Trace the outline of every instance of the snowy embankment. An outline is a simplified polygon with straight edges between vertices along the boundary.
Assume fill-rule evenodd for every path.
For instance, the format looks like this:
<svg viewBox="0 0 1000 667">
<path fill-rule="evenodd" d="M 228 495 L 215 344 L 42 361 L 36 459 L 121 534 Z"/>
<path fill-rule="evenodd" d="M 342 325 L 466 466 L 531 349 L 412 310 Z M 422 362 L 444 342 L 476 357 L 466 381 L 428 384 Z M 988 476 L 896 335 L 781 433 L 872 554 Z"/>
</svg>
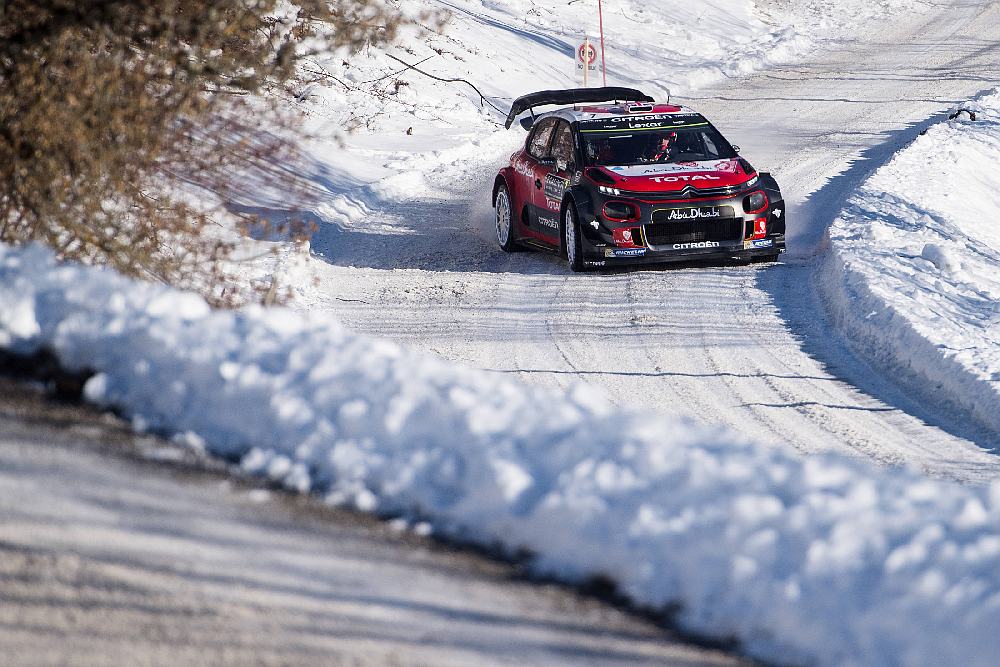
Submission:
<svg viewBox="0 0 1000 667">
<path fill-rule="evenodd" d="M 499 374 L 463 368 L 385 342 L 351 334 L 327 317 L 282 309 L 212 312 L 199 297 L 125 279 L 106 271 L 55 263 L 47 249 L 0 247 L 0 345 L 22 354 L 49 348 L 67 367 L 96 371 L 84 388 L 87 399 L 119 407 L 137 426 L 172 433 L 178 440 L 234 461 L 296 491 L 322 494 L 332 502 L 431 523 L 440 534 L 534 553 L 533 570 L 573 582 L 605 574 L 637 605 L 677 609 L 680 625 L 708 636 L 737 639 L 754 656 L 792 664 L 993 665 L 1000 645 L 1000 481 L 984 488 L 967 488 L 833 456 L 803 458 L 792 452 L 747 442 L 730 431 L 615 408 L 600 392 L 579 384 L 567 394 L 519 383 Z"/>
<path fill-rule="evenodd" d="M 996 434 L 1000 429 L 1000 218 L 1000 90 L 964 107 L 978 113 L 974 123 L 965 112 L 955 119 L 932 127 L 878 171 L 859 190 L 829 230 L 830 247 L 822 287 L 837 321 L 860 351 L 878 365 L 889 370 L 936 403 L 957 407 Z"/>
</svg>

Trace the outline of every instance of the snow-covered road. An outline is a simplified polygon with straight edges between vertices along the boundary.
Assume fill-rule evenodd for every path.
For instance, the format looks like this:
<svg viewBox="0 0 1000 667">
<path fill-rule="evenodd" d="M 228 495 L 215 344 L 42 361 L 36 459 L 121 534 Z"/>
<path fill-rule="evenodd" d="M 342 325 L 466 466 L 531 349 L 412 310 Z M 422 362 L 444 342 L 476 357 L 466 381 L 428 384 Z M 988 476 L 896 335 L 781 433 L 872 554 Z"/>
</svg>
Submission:
<svg viewBox="0 0 1000 667">
<path fill-rule="evenodd" d="M 850 191 L 886 159 L 950 106 L 985 90 L 1000 78 L 1000 5 L 966 0 L 894 23 L 876 25 L 877 31 L 830 47 L 809 61 L 722 83 L 685 100 L 710 117 L 760 170 L 773 170 L 790 203 L 790 253 L 779 265 L 703 266 L 572 275 L 557 258 L 533 253 L 503 255 L 492 241 L 488 192 L 495 170 L 524 135 L 513 129 L 503 145 L 482 145 L 478 153 L 447 162 L 428 175 L 433 189 L 420 198 L 403 199 L 382 213 L 408 233 L 373 237 L 323 224 L 313 243 L 314 253 L 328 260 L 319 267 L 320 289 L 309 292 L 307 306 L 331 310 L 353 330 L 389 337 L 468 364 L 521 376 L 531 382 L 564 386 L 580 379 L 604 387 L 617 404 L 670 414 L 694 415 L 708 423 L 725 423 L 759 441 L 789 443 L 805 452 L 835 451 L 866 457 L 888 465 L 908 463 L 942 477 L 974 482 L 1000 475 L 1000 459 L 985 450 L 997 445 L 997 436 L 966 424 L 963 415 L 943 414 L 905 394 L 855 358 L 829 330 L 813 285 L 824 231 Z"/>
</svg>

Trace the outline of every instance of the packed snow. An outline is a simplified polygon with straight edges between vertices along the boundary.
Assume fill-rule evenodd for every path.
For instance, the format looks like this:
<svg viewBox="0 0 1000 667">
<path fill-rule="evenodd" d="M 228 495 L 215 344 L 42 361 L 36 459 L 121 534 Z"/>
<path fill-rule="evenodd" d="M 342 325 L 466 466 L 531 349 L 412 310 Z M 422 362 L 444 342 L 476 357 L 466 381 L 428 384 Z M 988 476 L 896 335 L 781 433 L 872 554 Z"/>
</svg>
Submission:
<svg viewBox="0 0 1000 667">
<path fill-rule="evenodd" d="M 0 247 L 0 344 L 22 354 L 51 349 L 68 368 L 95 371 L 84 388 L 87 399 L 122 410 L 136 427 L 174 434 L 178 441 L 231 460 L 292 490 L 322 494 L 330 502 L 433 525 L 439 534 L 514 551 L 531 550 L 533 571 L 576 583 L 598 575 L 610 576 L 633 602 L 653 608 L 678 608 L 677 622 L 692 631 L 719 638 L 736 637 L 751 655 L 789 664 L 992 665 L 1000 645 L 1000 481 L 976 489 L 935 481 L 905 470 L 880 470 L 853 459 L 824 456 L 804 458 L 783 449 L 757 445 L 723 429 L 618 409 L 599 391 L 581 383 L 565 393 L 522 384 L 497 373 L 463 368 L 380 340 L 351 334 L 326 316 L 280 308 L 217 312 L 193 294 L 127 280 L 108 271 L 56 263 L 48 249 Z"/>
<path fill-rule="evenodd" d="M 933 126 L 877 172 L 864 184 L 829 230 L 830 250 L 823 287 L 838 321 L 862 353 L 894 373 L 932 401 L 955 405 L 993 432 L 1000 432 L 1000 245 L 1000 179 L 996 167 L 1000 162 L 1000 89 L 964 106 L 956 118 Z"/>
</svg>

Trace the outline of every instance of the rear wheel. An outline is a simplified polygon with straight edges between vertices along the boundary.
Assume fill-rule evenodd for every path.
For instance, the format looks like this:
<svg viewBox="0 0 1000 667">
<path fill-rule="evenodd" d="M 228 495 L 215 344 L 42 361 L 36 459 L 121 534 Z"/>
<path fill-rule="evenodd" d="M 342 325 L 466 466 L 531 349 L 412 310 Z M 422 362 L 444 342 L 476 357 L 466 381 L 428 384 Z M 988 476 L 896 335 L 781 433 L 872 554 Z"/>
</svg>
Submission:
<svg viewBox="0 0 1000 667">
<path fill-rule="evenodd" d="M 574 206 L 571 203 L 564 208 L 563 219 L 563 247 L 570 269 L 575 272 L 579 272 L 584 270 L 581 235 Z"/>
<path fill-rule="evenodd" d="M 501 184 L 497 190 L 494 202 L 495 212 L 495 225 L 497 241 L 501 249 L 507 252 L 513 252 L 517 247 L 514 231 L 514 223 L 509 193 L 506 184 Z"/>
</svg>

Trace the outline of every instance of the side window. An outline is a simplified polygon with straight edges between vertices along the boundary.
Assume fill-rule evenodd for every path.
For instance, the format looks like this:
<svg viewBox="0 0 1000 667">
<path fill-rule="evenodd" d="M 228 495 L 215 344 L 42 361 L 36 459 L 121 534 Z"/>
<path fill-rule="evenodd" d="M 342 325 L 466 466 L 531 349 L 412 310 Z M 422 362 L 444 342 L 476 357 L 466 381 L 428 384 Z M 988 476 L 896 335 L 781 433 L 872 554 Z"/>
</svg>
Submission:
<svg viewBox="0 0 1000 667">
<path fill-rule="evenodd" d="M 573 161 L 573 140 L 570 125 L 564 121 L 560 121 L 556 130 L 552 148 L 552 156 L 563 169 L 569 163 Z"/>
<path fill-rule="evenodd" d="M 535 129 L 529 141 L 528 148 L 529 154 L 537 159 L 541 159 L 548 156 L 548 147 L 551 136 L 556 124 L 556 119 L 552 118 L 548 118 L 541 121 Z"/>
</svg>

